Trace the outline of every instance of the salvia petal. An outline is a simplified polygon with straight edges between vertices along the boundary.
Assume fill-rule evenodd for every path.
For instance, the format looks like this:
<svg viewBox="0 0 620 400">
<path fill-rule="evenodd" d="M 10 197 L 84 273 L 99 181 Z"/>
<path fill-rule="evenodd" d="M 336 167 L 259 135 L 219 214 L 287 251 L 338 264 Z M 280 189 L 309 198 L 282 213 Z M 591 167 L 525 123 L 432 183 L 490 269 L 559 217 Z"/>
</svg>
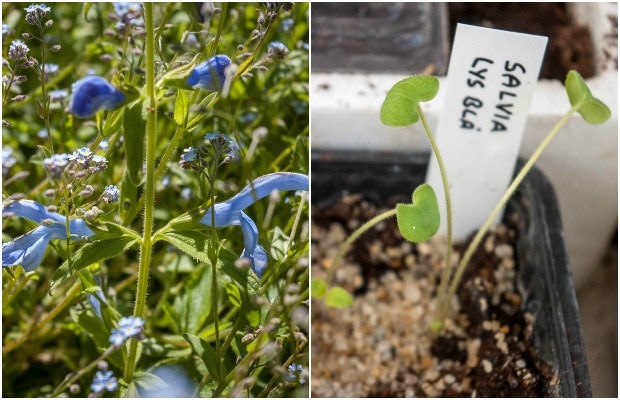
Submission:
<svg viewBox="0 0 620 400">
<path fill-rule="evenodd" d="M 244 250 L 239 258 L 245 258 L 249 259 L 253 270 L 259 278 L 261 278 L 268 262 L 267 254 L 264 248 L 258 244 L 258 230 L 256 225 L 252 219 L 248 215 L 241 211 L 239 211 L 240 220 L 244 238 Z"/>
<path fill-rule="evenodd" d="M 51 239 L 66 239 L 66 218 L 58 213 L 47 211 L 46 207 L 39 203 L 31 200 L 23 200 L 12 203 L 3 209 L 3 215 L 13 215 L 29 219 L 42 225 L 11 242 L 2 245 L 2 268 L 15 265 L 22 265 L 27 272 L 32 271 L 39 265 L 42 260 Z M 90 237 L 94 235 L 83 219 L 76 219 L 69 222 L 71 240 L 81 240 L 85 237 Z"/>
<path fill-rule="evenodd" d="M 22 265 L 25 271 L 29 272 L 34 270 L 41 262 L 51 239 L 51 235 L 48 229 L 44 226 L 40 226 L 29 233 L 18 238 L 13 241 L 3 245 L 2 252 L 2 260 L 3 268 L 14 265 Z"/>
<path fill-rule="evenodd" d="M 196 66 L 192 71 L 187 81 L 189 85 L 195 88 L 201 88 L 213 91 L 218 91 L 222 89 L 226 76 L 226 69 L 231 65 L 231 61 L 229 57 L 225 55 L 217 55 Z"/>
<path fill-rule="evenodd" d="M 274 190 L 282 191 L 297 190 L 309 190 L 309 177 L 303 174 L 287 172 L 279 172 L 265 175 L 256 179 L 233 197 L 226 201 L 214 204 L 215 214 L 215 227 L 220 228 L 235 225 L 241 225 L 244 236 L 244 250 L 241 257 L 250 259 L 252 268 L 260 279 L 267 263 L 267 253 L 258 243 L 258 230 L 253 220 L 241 211 L 255 202 L 267 196 Z M 207 226 L 211 226 L 211 207 L 199 221 Z"/>
<path fill-rule="evenodd" d="M 125 99 L 125 94 L 104 79 L 98 76 L 88 76 L 75 83 L 69 104 L 69 110 L 76 116 L 82 118 L 90 117 L 100 110 L 110 110 L 119 107 Z"/>
</svg>

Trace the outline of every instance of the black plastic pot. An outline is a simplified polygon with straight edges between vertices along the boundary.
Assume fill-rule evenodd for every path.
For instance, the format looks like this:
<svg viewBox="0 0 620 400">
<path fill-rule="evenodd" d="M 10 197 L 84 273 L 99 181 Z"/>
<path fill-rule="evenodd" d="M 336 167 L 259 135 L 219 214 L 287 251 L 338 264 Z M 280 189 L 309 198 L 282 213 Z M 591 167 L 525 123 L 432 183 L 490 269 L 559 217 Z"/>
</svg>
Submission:
<svg viewBox="0 0 620 400">
<path fill-rule="evenodd" d="M 553 188 L 541 172 L 535 167 L 528 175 L 507 207 L 517 213 L 523 225 L 516 246 L 516 254 L 519 267 L 518 281 L 523 297 L 523 308 L 535 316 L 532 337 L 540 359 L 553 368 L 559 381 L 548 384 L 548 397 L 591 397 L 591 388 L 575 292 L 563 237 L 559 209 Z M 396 153 L 312 151 L 312 203 L 320 206 L 324 202 L 332 202 L 344 192 L 359 193 L 385 202 L 396 193 L 409 197 L 413 189 L 424 181 L 429 154 L 407 155 Z M 519 162 L 518 169 L 523 165 Z"/>
</svg>

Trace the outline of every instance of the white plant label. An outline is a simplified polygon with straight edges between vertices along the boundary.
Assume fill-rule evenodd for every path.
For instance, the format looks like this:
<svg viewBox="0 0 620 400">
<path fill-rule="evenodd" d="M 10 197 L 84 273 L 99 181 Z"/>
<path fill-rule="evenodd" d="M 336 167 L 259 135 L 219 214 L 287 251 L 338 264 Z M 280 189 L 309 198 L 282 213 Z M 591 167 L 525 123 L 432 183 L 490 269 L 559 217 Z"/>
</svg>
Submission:
<svg viewBox="0 0 620 400">
<path fill-rule="evenodd" d="M 511 182 L 532 96 L 536 85 L 548 38 L 546 37 L 458 24 L 452 50 L 446 84 L 446 93 L 436 132 L 437 144 L 445 164 L 450 190 L 453 213 L 453 235 L 456 240 L 460 240 L 479 228 L 498 202 Z M 430 161 L 426 180 L 435 190 L 440 205 L 441 217 L 441 231 L 446 232 L 446 216 L 444 190 L 437 161 L 433 154 Z"/>
</svg>

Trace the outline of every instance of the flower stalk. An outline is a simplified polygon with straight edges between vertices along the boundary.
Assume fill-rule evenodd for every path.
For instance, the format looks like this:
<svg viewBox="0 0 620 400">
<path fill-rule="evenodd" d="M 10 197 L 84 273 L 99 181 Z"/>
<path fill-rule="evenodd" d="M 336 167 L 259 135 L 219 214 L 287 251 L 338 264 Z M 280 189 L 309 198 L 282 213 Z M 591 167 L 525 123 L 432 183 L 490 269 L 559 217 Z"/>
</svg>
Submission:
<svg viewBox="0 0 620 400">
<path fill-rule="evenodd" d="M 144 220 L 143 239 L 141 244 L 136 299 L 133 316 L 143 318 L 148 286 L 149 271 L 153 240 L 152 241 L 153 221 L 155 157 L 157 110 L 157 102 L 155 94 L 155 59 L 154 55 L 155 49 L 154 36 L 153 3 L 144 2 L 146 38 L 146 88 L 150 111 L 147 116 L 146 133 L 146 177 L 144 211 Z M 138 341 L 131 341 L 128 356 L 126 360 L 124 377 L 127 382 L 132 381 L 136 362 Z"/>
</svg>

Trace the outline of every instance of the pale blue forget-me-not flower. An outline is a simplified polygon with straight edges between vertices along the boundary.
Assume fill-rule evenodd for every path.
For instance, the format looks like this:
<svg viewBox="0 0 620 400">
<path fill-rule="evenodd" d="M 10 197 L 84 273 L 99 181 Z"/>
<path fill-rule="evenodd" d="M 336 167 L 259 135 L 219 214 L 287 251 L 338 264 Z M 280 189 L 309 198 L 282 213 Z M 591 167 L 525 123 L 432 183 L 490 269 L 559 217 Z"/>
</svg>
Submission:
<svg viewBox="0 0 620 400">
<path fill-rule="evenodd" d="M 289 172 L 279 172 L 265 175 L 258 178 L 234 196 L 226 201 L 214 204 L 215 214 L 214 221 L 216 229 L 236 225 L 241 225 L 244 238 L 244 249 L 240 257 L 248 259 L 252 269 L 260 279 L 267 265 L 267 254 L 264 248 L 258 244 L 258 229 L 255 223 L 243 210 L 257 201 L 269 195 L 272 191 L 309 190 L 309 179 L 307 175 Z M 200 219 L 201 223 L 211 227 L 212 219 L 212 208 L 209 208 L 205 216 Z"/>
<path fill-rule="evenodd" d="M 35 201 L 29 200 L 20 200 L 9 205 L 3 209 L 3 215 L 13 215 L 29 219 L 42 225 L 27 233 L 17 238 L 11 242 L 4 244 L 2 248 L 2 262 L 3 268 L 10 266 L 21 265 L 28 272 L 33 271 L 41 262 L 51 239 L 67 239 L 66 224 L 66 218 L 60 214 L 48 211 L 45 206 Z M 72 219 L 69 224 L 71 239 L 75 241 L 81 240 L 85 237 L 90 237 L 95 234 L 82 219 Z"/>
<path fill-rule="evenodd" d="M 100 110 L 111 110 L 120 106 L 124 101 L 126 96 L 123 92 L 104 79 L 98 76 L 88 76 L 76 82 L 72 86 L 72 93 L 69 105 L 69 109 L 71 113 L 80 118 L 86 118 L 91 116 Z"/>
<path fill-rule="evenodd" d="M 90 389 L 95 393 L 100 393 L 105 390 L 110 391 L 115 391 L 118 387 L 118 380 L 113 376 L 113 372 L 108 370 L 99 370 L 95 375 L 92 383 Z"/>
</svg>

